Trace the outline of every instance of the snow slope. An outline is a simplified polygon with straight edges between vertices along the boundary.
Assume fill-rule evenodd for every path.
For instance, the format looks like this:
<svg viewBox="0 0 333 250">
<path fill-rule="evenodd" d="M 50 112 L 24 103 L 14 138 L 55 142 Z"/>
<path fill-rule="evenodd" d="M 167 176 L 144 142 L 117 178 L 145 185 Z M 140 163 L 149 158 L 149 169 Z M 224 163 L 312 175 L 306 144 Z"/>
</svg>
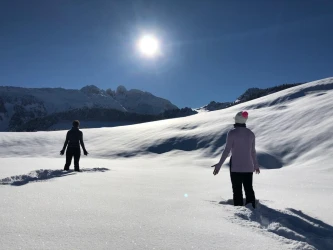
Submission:
<svg viewBox="0 0 333 250">
<path fill-rule="evenodd" d="M 86 146 L 90 155 L 81 159 L 82 173 L 66 172 L 61 171 L 65 159 L 58 155 L 64 141 L 65 131 L 25 133 L 0 133 L 0 193 L 2 200 L 0 208 L 0 249 L 250 249 L 333 249 L 333 186 L 332 182 L 333 128 L 333 77 L 289 89 L 223 110 L 203 113 L 188 117 L 114 128 L 83 129 Z M 254 178 L 254 186 L 260 207 L 254 211 L 248 208 L 236 208 L 231 205 L 232 194 L 227 165 L 217 176 L 213 176 L 210 166 L 217 162 L 223 149 L 227 132 L 232 126 L 232 118 L 237 111 L 247 109 L 250 115 L 248 126 L 255 132 L 259 162 L 262 167 L 262 173 Z"/>
</svg>

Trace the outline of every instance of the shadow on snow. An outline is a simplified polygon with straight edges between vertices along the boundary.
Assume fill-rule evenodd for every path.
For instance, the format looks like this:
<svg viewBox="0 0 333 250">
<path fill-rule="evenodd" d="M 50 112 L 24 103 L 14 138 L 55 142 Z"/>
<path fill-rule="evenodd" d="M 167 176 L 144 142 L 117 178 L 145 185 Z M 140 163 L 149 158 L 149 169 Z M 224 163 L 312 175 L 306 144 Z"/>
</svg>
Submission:
<svg viewBox="0 0 333 250">
<path fill-rule="evenodd" d="M 50 179 L 73 175 L 77 174 L 78 172 L 71 171 L 57 170 L 43 169 L 39 169 L 41 170 L 35 170 L 23 175 L 19 175 L 8 177 L 1 179 L 0 180 L 0 185 L 4 185 L 21 186 L 27 184 L 31 182 L 45 181 Z M 83 169 L 80 171 L 84 173 L 101 172 L 105 172 L 110 170 L 107 168 L 85 168 L 87 169 Z"/>
<path fill-rule="evenodd" d="M 212 154 L 219 152 L 218 149 L 222 147 L 226 142 L 227 132 L 217 137 L 212 135 L 204 137 L 175 137 L 164 140 L 157 141 L 155 144 L 147 148 L 148 152 L 157 154 L 161 154 L 169 152 L 173 150 L 190 151 L 201 149 L 206 149 Z"/>
<path fill-rule="evenodd" d="M 303 213 L 302 211 L 291 208 L 288 208 L 284 211 L 273 209 L 260 203 L 257 209 L 249 212 L 249 210 L 244 208 L 240 209 L 234 214 L 237 218 L 251 222 L 258 223 L 257 225 L 261 228 L 287 239 L 297 241 L 301 243 L 306 243 L 317 249 L 333 249 L 333 227 L 330 225 Z M 222 205 L 233 205 L 233 199 L 219 202 Z"/>
<path fill-rule="evenodd" d="M 128 158 L 135 157 L 139 155 L 143 155 L 149 153 L 158 154 L 162 154 L 170 152 L 174 150 L 187 151 L 193 151 L 203 149 L 206 157 L 217 157 L 221 155 L 223 151 L 223 146 L 225 146 L 227 136 L 227 132 L 218 136 L 214 135 L 207 136 L 203 137 L 198 136 L 186 137 L 174 137 L 162 140 L 157 141 L 152 145 L 147 148 L 140 151 L 132 151 L 122 152 L 115 155 L 118 157 L 124 157 Z M 280 158 L 274 155 L 270 154 L 266 152 L 257 152 L 257 156 L 259 164 L 262 168 L 269 169 L 277 169 L 283 167 L 283 163 Z"/>
</svg>

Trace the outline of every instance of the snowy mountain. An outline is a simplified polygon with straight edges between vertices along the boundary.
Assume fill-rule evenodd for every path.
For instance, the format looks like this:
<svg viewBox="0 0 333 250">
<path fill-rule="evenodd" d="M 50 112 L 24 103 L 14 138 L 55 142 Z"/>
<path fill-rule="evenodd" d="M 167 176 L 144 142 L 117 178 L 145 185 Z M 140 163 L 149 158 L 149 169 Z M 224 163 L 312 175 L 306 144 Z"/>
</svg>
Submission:
<svg viewBox="0 0 333 250">
<path fill-rule="evenodd" d="M 27 121 L 23 123 L 19 122 L 15 123 L 15 126 L 11 126 L 11 132 L 22 132 L 47 131 L 61 130 L 66 129 L 71 126 L 73 118 L 78 119 L 81 123 L 80 128 L 91 128 L 112 127 L 130 125 L 153 121 L 189 116 L 198 113 L 189 108 L 186 108 L 167 110 L 157 115 L 140 114 L 131 112 L 125 112 L 117 110 L 97 107 L 88 108 L 87 106 L 79 109 L 72 109 L 67 111 L 54 113 L 53 114 L 35 118 Z"/>
<path fill-rule="evenodd" d="M 199 110 L 214 111 L 227 108 L 234 105 L 234 103 L 230 102 L 224 102 L 220 103 L 220 102 L 211 101 L 209 104 L 202 107 L 197 110 Z"/>
<path fill-rule="evenodd" d="M 211 101 L 209 104 L 202 107 L 198 109 L 199 113 L 201 111 L 213 111 L 223 109 L 245 102 L 262 97 L 268 95 L 290 88 L 297 86 L 304 83 L 296 83 L 294 84 L 284 84 L 277 86 L 269 88 L 264 89 L 256 88 L 251 88 L 247 90 L 239 97 L 233 102 L 224 102 L 220 103 L 220 102 Z"/>
<path fill-rule="evenodd" d="M 277 86 L 264 89 L 256 88 L 251 88 L 249 89 L 239 97 L 237 99 L 235 102 L 236 103 L 240 103 L 245 102 L 262 97 L 268 95 L 284 90 L 290 88 L 303 84 L 305 83 L 295 83 L 293 84 L 284 84 Z"/>
<path fill-rule="evenodd" d="M 157 115 L 153 115 L 141 114 L 129 112 L 124 112 L 119 110 L 95 107 L 89 108 L 85 107 L 78 109 L 72 109 L 67 111 L 54 113 L 43 117 L 33 119 L 20 125 L 15 127 L 16 132 L 48 131 L 57 130 L 62 130 L 71 127 L 72 122 L 73 118 L 78 119 L 81 123 L 80 128 L 90 128 L 109 127 L 129 125 L 152 121 L 164 119 L 162 114 Z"/>
<path fill-rule="evenodd" d="M 120 86 L 114 91 L 110 89 L 102 90 L 92 84 L 84 87 L 80 90 L 70 90 L 59 88 L 52 89 L 48 88 L 33 89 L 12 87 L 0 87 L 0 131 L 32 131 L 55 130 L 63 129 L 68 127 L 73 117 L 82 120 L 85 128 L 111 127 L 172 118 L 189 116 L 204 111 L 213 111 L 227 108 L 237 104 L 267 95 L 295 86 L 300 84 L 286 84 L 275 87 L 266 89 L 252 88 L 248 90 L 243 94 L 234 102 L 225 102 L 221 103 L 213 101 L 207 105 L 196 110 L 185 108 L 179 109 L 168 101 L 164 99 L 154 96 L 150 93 L 134 89 L 128 91 L 124 86 Z"/>
<path fill-rule="evenodd" d="M 86 108 L 95 108 L 112 109 L 127 112 L 150 115 L 156 115 L 162 113 L 167 110 L 177 109 L 177 107 L 167 100 L 155 96 L 150 93 L 137 90 L 126 90 L 124 86 L 119 86 L 115 92 L 110 89 L 102 90 L 93 85 L 82 87 L 82 90 L 72 90 L 60 88 L 30 88 L 8 87 L 0 86 L 0 131 L 13 130 L 36 118 L 41 118 L 55 113 L 64 112 L 75 109 Z"/>
<path fill-rule="evenodd" d="M 89 157 L 81 156 L 80 165 L 84 172 L 80 173 L 62 171 L 64 159 L 59 153 L 65 138 L 66 131 L 23 133 L 0 133 L 0 195 L 1 199 L 0 214 L 0 249 L 230 249 L 277 250 L 285 249 L 310 250 L 333 249 L 333 183 L 333 142 L 333 77 L 298 86 L 218 111 L 201 113 L 187 117 L 112 128 L 88 129 L 83 130 L 86 147 L 89 152 Z M 247 110 L 249 114 L 248 126 L 256 135 L 256 147 L 262 174 L 254 176 L 254 188 L 259 202 L 256 210 L 244 207 L 233 207 L 229 169 L 226 164 L 217 176 L 213 176 L 211 166 L 218 161 L 226 141 L 226 134 L 232 127 L 234 115 L 241 110 Z"/>
</svg>

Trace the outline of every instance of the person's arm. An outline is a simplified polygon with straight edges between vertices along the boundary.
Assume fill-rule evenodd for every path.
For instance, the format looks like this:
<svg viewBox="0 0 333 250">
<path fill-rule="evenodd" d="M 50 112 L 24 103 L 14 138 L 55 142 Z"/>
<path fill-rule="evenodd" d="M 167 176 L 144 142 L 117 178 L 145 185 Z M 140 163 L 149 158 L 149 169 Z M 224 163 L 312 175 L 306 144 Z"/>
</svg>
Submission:
<svg viewBox="0 0 333 250">
<path fill-rule="evenodd" d="M 69 132 L 67 132 L 66 137 L 63 148 L 60 152 L 61 155 L 63 155 L 66 148 L 68 144 L 69 140 Z"/>
<path fill-rule="evenodd" d="M 254 164 L 254 168 L 256 173 L 260 173 L 259 165 L 257 159 L 256 151 L 255 146 L 255 136 L 252 143 L 252 145 L 251 152 L 253 164 Z"/>
<path fill-rule="evenodd" d="M 219 171 L 223 163 L 224 163 L 230 152 L 233 144 L 233 138 L 231 134 L 229 133 L 228 132 L 227 138 L 226 145 L 223 152 L 219 162 L 211 167 L 215 167 L 213 174 L 215 175 L 218 174 Z"/>
<path fill-rule="evenodd" d="M 83 134 L 81 131 L 80 136 L 80 144 L 84 152 L 84 155 L 88 155 L 88 153 L 85 147 L 83 139 Z"/>
</svg>

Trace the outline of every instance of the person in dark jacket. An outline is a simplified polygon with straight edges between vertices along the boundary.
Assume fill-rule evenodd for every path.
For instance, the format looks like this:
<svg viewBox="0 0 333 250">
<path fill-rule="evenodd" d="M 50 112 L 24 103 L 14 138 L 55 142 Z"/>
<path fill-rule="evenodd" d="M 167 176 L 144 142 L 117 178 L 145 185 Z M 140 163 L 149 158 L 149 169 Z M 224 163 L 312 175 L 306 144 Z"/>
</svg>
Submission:
<svg viewBox="0 0 333 250">
<path fill-rule="evenodd" d="M 64 167 L 64 170 L 69 170 L 69 168 L 71 164 L 72 159 L 74 156 L 74 170 L 76 171 L 80 171 L 79 162 L 81 153 L 80 146 L 80 144 L 83 150 L 85 156 L 89 155 L 85 147 L 83 140 L 83 132 L 79 130 L 79 127 L 80 123 L 78 120 L 74 120 L 72 125 L 73 125 L 72 129 L 67 132 L 66 139 L 63 148 L 60 152 L 61 155 L 64 155 L 64 153 L 67 146 L 66 155 L 66 163 Z"/>
</svg>

